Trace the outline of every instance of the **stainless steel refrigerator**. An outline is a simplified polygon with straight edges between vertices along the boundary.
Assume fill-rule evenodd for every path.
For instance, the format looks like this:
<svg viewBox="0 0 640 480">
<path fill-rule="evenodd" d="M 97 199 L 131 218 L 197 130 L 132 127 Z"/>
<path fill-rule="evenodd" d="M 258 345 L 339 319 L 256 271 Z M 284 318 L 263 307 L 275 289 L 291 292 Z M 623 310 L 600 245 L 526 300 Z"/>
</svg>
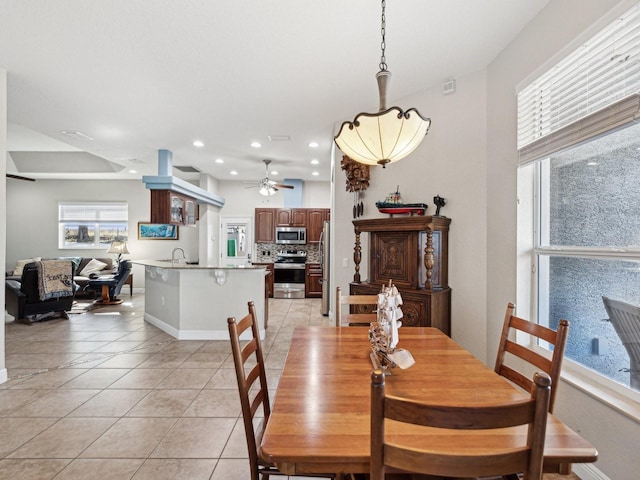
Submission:
<svg viewBox="0 0 640 480">
<path fill-rule="evenodd" d="M 324 316 L 329 315 L 330 307 L 330 226 L 330 222 L 326 220 L 323 224 L 323 229 L 320 238 L 319 246 L 320 256 L 320 262 L 322 269 L 322 289 L 321 312 Z"/>
</svg>

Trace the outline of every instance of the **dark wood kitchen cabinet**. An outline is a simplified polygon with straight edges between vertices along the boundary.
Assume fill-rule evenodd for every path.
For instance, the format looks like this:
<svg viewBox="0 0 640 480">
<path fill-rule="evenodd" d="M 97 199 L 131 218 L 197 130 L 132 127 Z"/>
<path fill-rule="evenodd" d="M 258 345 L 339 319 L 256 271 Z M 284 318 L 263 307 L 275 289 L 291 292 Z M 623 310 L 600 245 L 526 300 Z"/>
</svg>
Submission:
<svg viewBox="0 0 640 480">
<path fill-rule="evenodd" d="M 318 298 L 322 296 L 322 269 L 320 264 L 306 264 L 305 287 L 305 298 Z"/>
<path fill-rule="evenodd" d="M 307 209 L 307 243 L 319 243 L 324 221 L 329 221 L 330 217 L 330 209 Z"/>
<path fill-rule="evenodd" d="M 293 209 L 277 209 L 276 216 L 276 226 L 286 226 L 307 227 L 307 209 L 299 208 L 295 208 Z"/>
<path fill-rule="evenodd" d="M 275 218 L 277 209 L 273 208 L 255 208 L 255 243 L 274 243 L 275 229 Z"/>
<path fill-rule="evenodd" d="M 255 226 L 254 230 L 256 243 L 275 243 L 275 226 L 294 226 L 307 228 L 307 243 L 313 244 L 319 242 L 320 236 L 323 226 L 323 221 L 330 221 L 330 209 L 326 208 L 311 208 L 307 209 L 303 208 L 290 209 L 270 208 L 255 208 Z"/>
<path fill-rule="evenodd" d="M 438 216 L 413 216 L 404 217 L 366 219 L 353 221 L 355 233 L 354 262 L 355 267 L 354 280 L 350 285 L 350 293 L 355 294 L 375 294 L 390 280 L 396 285 L 403 298 L 403 325 L 435 327 L 450 336 L 450 313 L 451 291 L 448 285 L 448 237 L 450 218 Z M 360 265 L 362 257 L 360 235 L 369 232 L 369 265 L 368 280 L 362 282 L 360 276 Z"/>
<path fill-rule="evenodd" d="M 178 193 L 167 190 L 151 190 L 151 215 L 150 223 L 171 224 L 185 226 L 195 226 L 197 219 L 197 214 L 198 208 L 195 199 Z"/>
</svg>

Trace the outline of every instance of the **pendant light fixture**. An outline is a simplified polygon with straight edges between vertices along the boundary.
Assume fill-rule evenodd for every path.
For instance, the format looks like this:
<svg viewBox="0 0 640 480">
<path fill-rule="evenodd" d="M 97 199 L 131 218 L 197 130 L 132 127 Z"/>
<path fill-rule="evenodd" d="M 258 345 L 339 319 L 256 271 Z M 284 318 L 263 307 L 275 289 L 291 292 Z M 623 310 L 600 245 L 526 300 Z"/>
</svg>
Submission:
<svg viewBox="0 0 640 480">
<path fill-rule="evenodd" d="M 387 88 L 391 74 L 387 69 L 385 53 L 386 44 L 385 39 L 386 20 L 385 15 L 386 1 L 382 0 L 381 35 L 381 51 L 380 70 L 376 75 L 379 93 L 379 113 L 359 113 L 352 122 L 345 121 L 342 125 L 338 134 L 334 139 L 336 144 L 342 152 L 355 161 L 370 165 L 380 164 L 384 168 L 386 164 L 400 160 L 414 151 L 426 135 L 431 123 L 431 119 L 423 117 L 415 108 L 404 111 L 399 107 L 386 108 L 386 100 Z"/>
</svg>

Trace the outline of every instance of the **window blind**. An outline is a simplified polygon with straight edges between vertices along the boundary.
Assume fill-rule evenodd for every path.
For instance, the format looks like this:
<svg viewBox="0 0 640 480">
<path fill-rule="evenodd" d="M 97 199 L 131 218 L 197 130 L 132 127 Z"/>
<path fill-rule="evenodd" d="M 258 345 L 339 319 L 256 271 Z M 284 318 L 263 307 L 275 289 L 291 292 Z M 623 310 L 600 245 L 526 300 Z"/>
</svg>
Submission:
<svg viewBox="0 0 640 480">
<path fill-rule="evenodd" d="M 128 222 L 128 204 L 123 202 L 110 202 L 108 203 L 59 203 L 59 222 Z"/>
<path fill-rule="evenodd" d="M 635 6 L 518 93 L 518 150 L 522 149 L 528 145 L 565 127 L 630 95 L 640 92 L 640 3 Z"/>
</svg>

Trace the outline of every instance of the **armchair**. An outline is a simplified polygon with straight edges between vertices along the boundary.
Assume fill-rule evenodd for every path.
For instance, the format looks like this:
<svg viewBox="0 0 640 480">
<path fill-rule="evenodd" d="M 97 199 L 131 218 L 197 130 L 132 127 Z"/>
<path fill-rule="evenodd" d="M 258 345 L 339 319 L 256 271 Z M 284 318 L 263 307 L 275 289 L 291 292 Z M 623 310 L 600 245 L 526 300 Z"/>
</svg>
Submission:
<svg viewBox="0 0 640 480">
<path fill-rule="evenodd" d="M 17 321 L 29 324 L 34 320 L 44 319 L 60 312 L 66 319 L 66 311 L 71 310 L 75 294 L 78 287 L 73 281 L 74 265 L 72 261 L 54 261 L 60 269 L 58 276 L 62 278 L 64 289 L 51 294 L 43 293 L 40 277 L 42 270 L 41 262 L 32 262 L 25 265 L 20 280 L 10 279 L 5 280 L 5 307 L 8 313 Z"/>
<path fill-rule="evenodd" d="M 123 300 L 117 298 L 125 282 L 131 273 L 132 265 L 131 261 L 127 260 L 122 260 L 119 266 L 119 269 L 116 275 L 100 278 L 90 280 L 84 290 L 88 290 L 101 291 L 101 298 L 94 303 L 104 305 L 121 304 Z"/>
</svg>

